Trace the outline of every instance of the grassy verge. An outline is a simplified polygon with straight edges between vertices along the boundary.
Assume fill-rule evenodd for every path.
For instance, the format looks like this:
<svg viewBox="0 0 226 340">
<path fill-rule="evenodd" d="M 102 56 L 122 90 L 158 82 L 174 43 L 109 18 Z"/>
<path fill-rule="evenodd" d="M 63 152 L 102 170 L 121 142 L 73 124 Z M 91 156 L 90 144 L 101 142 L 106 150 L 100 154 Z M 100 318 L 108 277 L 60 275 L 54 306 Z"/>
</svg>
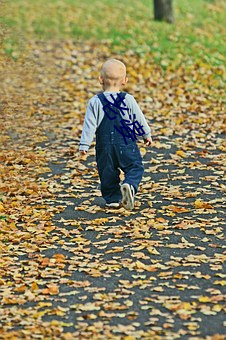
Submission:
<svg viewBox="0 0 226 340">
<path fill-rule="evenodd" d="M 226 5 L 224 0 L 186 0 L 174 1 L 174 8 L 176 20 L 175 24 L 160 23 L 153 20 L 152 0 L 126 0 L 122 1 L 106 0 L 81 1 L 75 0 L 38 0 L 8 0 L 3 12 L 0 18 L 0 24 L 7 27 L 11 32 L 4 40 L 4 49 L 8 54 L 16 55 L 17 37 L 41 39 L 79 39 L 83 41 L 92 40 L 100 41 L 107 40 L 112 44 L 112 49 L 117 52 L 131 49 L 139 53 L 152 52 L 156 60 L 160 62 L 163 66 L 172 60 L 180 61 L 201 58 L 213 65 L 219 65 L 223 64 L 226 52 L 224 43 L 226 15 Z"/>
</svg>

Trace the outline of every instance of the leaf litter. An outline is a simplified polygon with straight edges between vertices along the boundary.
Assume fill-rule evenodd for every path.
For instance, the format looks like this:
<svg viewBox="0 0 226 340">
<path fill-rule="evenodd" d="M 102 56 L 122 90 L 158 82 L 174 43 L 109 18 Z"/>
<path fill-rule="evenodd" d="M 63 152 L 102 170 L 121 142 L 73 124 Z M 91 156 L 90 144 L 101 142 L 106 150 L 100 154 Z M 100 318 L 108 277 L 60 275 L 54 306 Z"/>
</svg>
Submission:
<svg viewBox="0 0 226 340">
<path fill-rule="evenodd" d="M 150 52 L 141 57 L 131 50 L 117 56 L 133 67 L 128 66 L 128 74 L 131 80 L 126 91 L 134 93 L 153 129 L 154 143 L 150 150 L 138 143 L 144 158 L 145 174 L 137 197 L 134 211 L 105 209 L 99 190 L 99 184 L 93 147 L 87 157 L 79 156 L 78 147 L 87 100 L 100 89 L 97 80 L 99 67 L 106 58 L 111 56 L 110 46 L 69 42 L 30 42 L 30 55 L 17 61 L 2 57 L 1 72 L 5 77 L 1 79 L 3 98 L 1 105 L 1 145 L 0 248 L 1 252 L 0 287 L 1 301 L 0 320 L 0 336 L 4 339 L 12 338 L 113 339 L 178 339 L 182 337 L 220 340 L 224 338 L 225 286 L 224 200 L 225 142 L 223 99 L 224 91 L 221 80 L 223 73 L 222 67 L 211 67 L 204 63 L 188 66 L 173 64 L 164 71 L 153 62 Z M 212 320 L 209 327 L 209 315 Z"/>
</svg>

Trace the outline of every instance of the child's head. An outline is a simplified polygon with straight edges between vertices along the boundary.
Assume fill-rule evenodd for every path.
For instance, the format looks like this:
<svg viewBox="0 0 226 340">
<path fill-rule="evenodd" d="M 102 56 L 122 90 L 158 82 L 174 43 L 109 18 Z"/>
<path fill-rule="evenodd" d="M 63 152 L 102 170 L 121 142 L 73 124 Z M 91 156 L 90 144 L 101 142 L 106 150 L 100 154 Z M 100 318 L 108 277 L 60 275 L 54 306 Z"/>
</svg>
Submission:
<svg viewBox="0 0 226 340">
<path fill-rule="evenodd" d="M 126 84 L 128 80 L 126 76 L 126 66 L 120 61 L 116 59 L 109 59 L 102 65 L 101 72 L 99 79 L 100 83 L 103 87 L 104 90 L 108 90 L 117 91 L 121 88 L 122 85 L 126 85 Z"/>
</svg>

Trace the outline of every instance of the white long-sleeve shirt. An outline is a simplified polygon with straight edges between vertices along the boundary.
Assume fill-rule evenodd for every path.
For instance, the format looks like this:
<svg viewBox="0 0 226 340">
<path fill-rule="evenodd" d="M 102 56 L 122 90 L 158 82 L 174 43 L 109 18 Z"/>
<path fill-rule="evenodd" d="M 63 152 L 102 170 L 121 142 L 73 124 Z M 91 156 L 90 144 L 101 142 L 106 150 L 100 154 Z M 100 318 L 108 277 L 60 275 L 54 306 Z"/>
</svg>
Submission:
<svg viewBox="0 0 226 340">
<path fill-rule="evenodd" d="M 89 148 L 94 138 L 96 131 L 100 124 L 105 114 L 104 109 L 103 111 L 103 106 L 97 95 L 95 95 L 89 100 L 87 108 L 84 122 L 83 127 L 79 150 L 81 151 L 83 150 L 87 151 Z M 138 104 L 133 96 L 127 93 L 125 97 L 124 102 L 129 110 L 124 112 L 123 119 L 127 120 L 131 120 L 131 117 L 135 117 L 135 120 L 142 126 L 145 133 L 142 137 L 145 139 L 151 137 L 151 131 L 149 126 Z M 117 98 L 117 92 L 103 92 L 108 101 L 113 102 L 111 95 L 115 98 Z"/>
</svg>

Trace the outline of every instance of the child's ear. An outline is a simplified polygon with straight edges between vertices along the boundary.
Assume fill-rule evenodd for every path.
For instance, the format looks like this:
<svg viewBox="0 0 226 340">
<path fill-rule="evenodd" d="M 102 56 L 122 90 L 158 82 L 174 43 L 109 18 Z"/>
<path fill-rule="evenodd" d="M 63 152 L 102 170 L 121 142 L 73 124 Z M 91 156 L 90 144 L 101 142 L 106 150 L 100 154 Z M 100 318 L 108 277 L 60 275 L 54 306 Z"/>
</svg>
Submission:
<svg viewBox="0 0 226 340">
<path fill-rule="evenodd" d="M 99 77 L 99 81 L 102 86 L 104 82 L 104 81 L 102 77 L 100 75 Z"/>
<path fill-rule="evenodd" d="M 122 85 L 126 85 L 128 81 L 128 79 L 129 78 L 125 77 L 122 83 Z"/>
</svg>

